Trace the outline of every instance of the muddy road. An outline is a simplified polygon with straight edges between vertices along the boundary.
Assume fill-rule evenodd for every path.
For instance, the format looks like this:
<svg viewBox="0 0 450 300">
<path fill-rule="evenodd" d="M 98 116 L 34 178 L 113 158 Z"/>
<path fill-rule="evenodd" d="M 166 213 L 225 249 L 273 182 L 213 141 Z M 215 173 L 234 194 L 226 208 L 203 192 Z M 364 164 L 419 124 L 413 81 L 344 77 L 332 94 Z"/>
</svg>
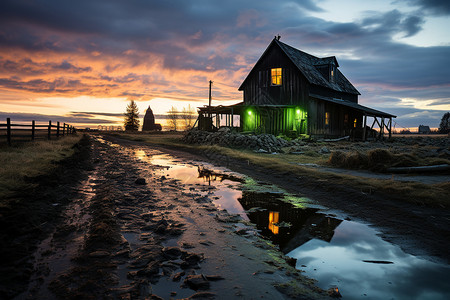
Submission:
<svg viewBox="0 0 450 300">
<path fill-rule="evenodd" d="M 448 299 L 450 284 L 441 279 L 450 276 L 448 244 L 450 216 L 446 210 L 417 207 L 363 191 L 356 191 L 349 187 L 337 187 L 331 182 L 312 182 L 306 178 L 293 178 L 288 174 L 270 173 L 266 170 L 209 153 L 189 153 L 166 149 L 106 136 L 93 135 L 91 149 L 92 170 L 87 171 L 87 179 L 79 184 L 77 197 L 64 209 L 64 221 L 39 246 L 34 259 L 34 269 L 28 289 L 15 299 L 51 299 L 56 298 L 109 299 L 179 299 L 184 298 L 199 299 L 284 299 L 291 298 L 320 299 L 327 298 L 338 288 L 344 299 L 406 298 L 411 299 Z"/>
<path fill-rule="evenodd" d="M 15 299 L 46 299 L 59 298 L 96 299 L 100 298 L 123 299 L 143 299 L 149 297 L 173 298 L 230 299 L 236 298 L 249 299 L 283 299 L 302 295 L 309 299 L 322 298 L 329 295 L 294 268 L 295 263 L 278 250 L 278 246 L 258 236 L 256 227 L 239 215 L 229 213 L 213 201 L 221 198 L 215 193 L 220 185 L 223 192 L 231 192 L 243 180 L 226 171 L 215 174 L 205 169 L 206 174 L 199 175 L 198 165 L 188 165 L 188 170 L 195 171 L 186 173 L 186 160 L 174 158 L 152 148 L 140 145 L 121 145 L 98 136 L 92 138 L 92 160 L 94 168 L 88 174 L 88 179 L 79 185 L 79 197 L 65 208 L 65 221 L 57 227 L 53 234 L 40 244 L 35 255 L 33 274 L 28 289 Z M 183 180 L 173 178 L 174 174 Z"/>
</svg>

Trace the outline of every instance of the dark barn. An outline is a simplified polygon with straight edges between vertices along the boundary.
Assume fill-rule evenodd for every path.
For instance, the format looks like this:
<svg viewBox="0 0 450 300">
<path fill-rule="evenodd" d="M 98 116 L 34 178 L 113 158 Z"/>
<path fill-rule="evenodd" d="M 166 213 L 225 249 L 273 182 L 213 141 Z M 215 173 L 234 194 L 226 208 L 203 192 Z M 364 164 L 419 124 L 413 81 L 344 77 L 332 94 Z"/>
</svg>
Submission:
<svg viewBox="0 0 450 300">
<path fill-rule="evenodd" d="M 377 137 L 382 137 L 385 132 L 391 135 L 392 119 L 396 116 L 357 104 L 360 93 L 340 71 L 338 62 L 334 56 L 319 58 L 301 51 L 279 41 L 279 37 L 274 38 L 241 85 L 239 90 L 243 91 L 244 102 L 230 106 L 206 106 L 199 109 L 199 128 L 205 130 L 214 130 L 222 126 L 232 127 L 240 131 L 259 133 L 284 134 L 291 136 L 309 135 L 324 137 L 342 137 L 347 136 L 364 139 L 374 132 L 373 127 L 377 124 L 379 129 Z M 371 125 L 366 122 L 369 116 L 374 121 Z"/>
</svg>

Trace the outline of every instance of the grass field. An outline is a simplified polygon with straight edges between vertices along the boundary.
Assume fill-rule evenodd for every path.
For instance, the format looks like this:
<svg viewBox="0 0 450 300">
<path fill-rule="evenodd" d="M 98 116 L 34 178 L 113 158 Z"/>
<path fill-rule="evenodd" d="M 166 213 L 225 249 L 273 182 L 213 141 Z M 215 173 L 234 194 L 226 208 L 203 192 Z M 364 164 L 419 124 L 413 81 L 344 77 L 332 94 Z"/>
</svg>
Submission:
<svg viewBox="0 0 450 300">
<path fill-rule="evenodd" d="M 15 192 L 30 188 L 32 183 L 28 182 L 26 178 L 32 178 L 38 176 L 44 175 L 50 172 L 56 167 L 56 163 L 72 155 L 75 151 L 73 146 L 80 141 L 81 135 L 63 137 L 57 140 L 21 143 L 10 147 L 5 145 L 0 148 L 0 180 L 0 199 L 6 199 L 14 195 Z"/>
<path fill-rule="evenodd" d="M 346 185 L 351 186 L 362 191 L 374 191 L 395 197 L 396 199 L 425 205 L 436 206 L 444 208 L 450 208 L 450 182 L 441 183 L 432 185 L 414 182 L 402 182 L 391 180 L 373 179 L 336 173 L 323 172 L 319 169 L 298 165 L 298 163 L 312 163 L 330 167 L 330 160 L 333 154 L 320 155 L 315 151 L 306 152 L 303 156 L 284 154 L 275 155 L 260 153 L 256 153 L 250 150 L 239 149 L 235 149 L 214 145 L 190 145 L 182 142 L 182 133 L 169 133 L 147 134 L 138 133 L 134 134 L 128 133 L 115 134 L 119 137 L 131 140 L 168 147 L 200 154 L 212 158 L 215 156 L 225 156 L 231 159 L 237 159 L 247 161 L 265 168 L 279 172 L 284 172 L 288 171 L 294 176 L 307 176 L 314 179 L 325 181 L 338 185 Z M 396 153 L 393 157 L 393 161 L 397 161 L 403 157 L 411 157 L 411 148 L 418 148 L 416 144 L 405 148 L 404 153 Z M 370 151 L 377 153 L 374 149 L 368 149 L 361 152 L 365 158 L 361 160 L 360 164 L 367 163 Z M 430 163 L 430 159 L 424 158 L 423 161 L 414 161 L 415 165 L 425 161 Z M 442 159 L 438 159 L 434 162 L 444 163 L 449 160 Z M 371 157 L 376 157 L 373 153 Z"/>
</svg>

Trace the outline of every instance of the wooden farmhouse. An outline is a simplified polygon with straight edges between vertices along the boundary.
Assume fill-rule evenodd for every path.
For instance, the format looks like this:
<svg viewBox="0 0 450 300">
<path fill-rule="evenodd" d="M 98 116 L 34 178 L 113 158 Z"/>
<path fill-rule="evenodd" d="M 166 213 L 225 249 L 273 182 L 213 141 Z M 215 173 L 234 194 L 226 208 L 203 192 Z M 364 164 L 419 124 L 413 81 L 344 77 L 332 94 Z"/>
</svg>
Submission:
<svg viewBox="0 0 450 300">
<path fill-rule="evenodd" d="M 337 137 L 350 136 L 354 138 L 365 139 L 374 132 L 373 128 L 377 123 L 379 130 L 377 135 L 381 138 L 385 132 L 391 135 L 392 119 L 396 116 L 357 104 L 360 93 L 340 71 L 338 62 L 335 56 L 319 58 L 294 48 L 282 42 L 276 37 L 272 41 L 238 89 L 243 92 L 244 102 L 229 106 L 206 106 L 199 109 L 199 117 L 198 121 L 199 129 L 206 130 L 214 130 L 222 126 L 230 127 L 239 131 L 259 133 L 284 134 L 290 136 L 310 135 L 324 137 Z M 373 124 L 367 124 L 368 116 Z"/>
</svg>

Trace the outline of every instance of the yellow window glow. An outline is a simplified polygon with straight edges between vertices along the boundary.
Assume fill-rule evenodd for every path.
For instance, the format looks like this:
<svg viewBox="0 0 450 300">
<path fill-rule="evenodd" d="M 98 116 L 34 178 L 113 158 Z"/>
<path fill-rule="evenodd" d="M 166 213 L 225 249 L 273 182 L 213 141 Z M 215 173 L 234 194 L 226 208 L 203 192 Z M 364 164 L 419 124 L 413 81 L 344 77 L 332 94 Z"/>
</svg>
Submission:
<svg viewBox="0 0 450 300">
<path fill-rule="evenodd" d="M 355 129 L 357 126 L 357 119 L 355 117 L 354 124 Z"/>
<path fill-rule="evenodd" d="M 329 125 L 329 113 L 327 112 L 325 112 L 325 125 Z"/>
<path fill-rule="evenodd" d="M 274 85 L 282 85 L 282 68 L 275 68 L 271 69 L 271 84 Z"/>
<path fill-rule="evenodd" d="M 279 222 L 279 212 L 275 212 L 271 211 L 270 213 L 269 211 L 269 223 L 268 227 L 274 234 L 278 234 L 279 232 L 279 227 L 273 224 L 275 224 Z"/>
</svg>

